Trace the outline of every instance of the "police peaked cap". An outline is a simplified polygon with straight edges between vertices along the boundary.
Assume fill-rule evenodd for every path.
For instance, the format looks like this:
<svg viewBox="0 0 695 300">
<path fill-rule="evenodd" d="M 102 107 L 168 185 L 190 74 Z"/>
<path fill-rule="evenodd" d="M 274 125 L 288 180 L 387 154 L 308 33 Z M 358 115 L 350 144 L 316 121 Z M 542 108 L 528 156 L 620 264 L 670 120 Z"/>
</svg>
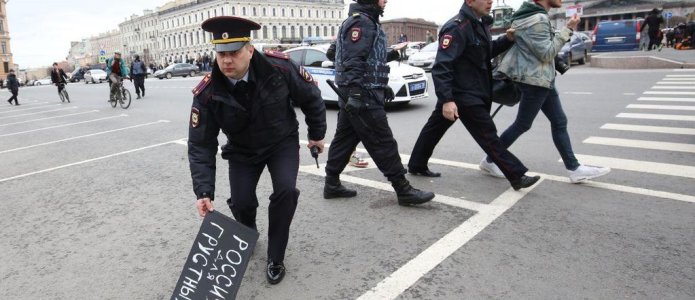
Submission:
<svg viewBox="0 0 695 300">
<path fill-rule="evenodd" d="M 206 20 L 201 24 L 202 29 L 208 32 L 211 32 L 213 36 L 212 42 L 215 46 L 215 51 L 220 52 L 232 52 L 238 50 L 251 41 L 251 31 L 261 29 L 260 25 L 252 21 L 242 18 L 227 16 L 218 16 Z"/>
</svg>

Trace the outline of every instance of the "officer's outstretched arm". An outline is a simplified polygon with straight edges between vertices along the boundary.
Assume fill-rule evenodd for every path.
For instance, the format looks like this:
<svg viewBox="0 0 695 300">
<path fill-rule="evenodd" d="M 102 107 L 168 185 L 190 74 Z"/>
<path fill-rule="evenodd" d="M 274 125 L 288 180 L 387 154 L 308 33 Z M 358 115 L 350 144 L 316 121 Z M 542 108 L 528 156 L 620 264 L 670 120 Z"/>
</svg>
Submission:
<svg viewBox="0 0 695 300">
<path fill-rule="evenodd" d="M 514 44 L 514 42 L 508 39 L 506 35 L 503 35 L 491 42 L 492 47 L 492 56 L 490 57 L 494 58 L 511 48 Z"/>
<path fill-rule="evenodd" d="M 432 69 L 432 74 L 433 82 L 436 88 L 436 94 L 438 98 L 438 102 L 443 103 L 455 100 L 453 93 L 453 88 L 455 84 L 456 71 L 454 67 L 456 62 L 463 54 L 468 42 L 463 34 L 462 30 L 472 30 L 470 24 L 464 24 L 460 26 L 457 24 L 443 29 L 440 34 L 439 43 L 439 47 L 436 56 L 435 62 Z"/>
<path fill-rule="evenodd" d="M 213 118 L 208 106 L 200 103 L 197 97 L 193 101 L 190 117 L 188 147 L 188 154 L 193 185 L 194 192 L 198 200 L 207 197 L 214 201 L 216 167 L 216 157 L 218 149 L 217 135 L 219 134 L 219 126 Z"/>
<path fill-rule="evenodd" d="M 287 61 L 291 66 L 290 70 L 297 70 L 292 71 L 287 74 L 288 83 L 290 91 L 290 96 L 293 102 L 299 106 L 305 116 L 305 121 L 308 127 L 309 139 L 315 141 L 323 140 L 327 129 L 326 120 L 326 112 L 324 103 L 316 82 L 308 71 L 302 67 L 298 67 L 292 61 Z"/>
</svg>

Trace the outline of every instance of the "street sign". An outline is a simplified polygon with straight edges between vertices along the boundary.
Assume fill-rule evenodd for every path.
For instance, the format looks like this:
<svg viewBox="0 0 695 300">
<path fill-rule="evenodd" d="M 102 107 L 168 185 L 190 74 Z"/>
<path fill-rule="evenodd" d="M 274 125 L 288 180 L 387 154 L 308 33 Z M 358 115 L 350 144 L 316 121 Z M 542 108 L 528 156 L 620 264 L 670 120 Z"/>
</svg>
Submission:
<svg viewBox="0 0 695 300">
<path fill-rule="evenodd" d="M 99 63 L 101 64 L 106 63 L 106 59 L 107 59 L 105 55 L 100 55 L 99 58 Z"/>
<path fill-rule="evenodd" d="M 665 14 L 665 18 L 668 19 L 672 18 L 673 15 L 672 12 L 666 12 Z"/>
<path fill-rule="evenodd" d="M 99 53 L 99 55 L 104 56 L 102 55 L 106 55 L 106 51 L 104 50 L 100 50 Z"/>
</svg>

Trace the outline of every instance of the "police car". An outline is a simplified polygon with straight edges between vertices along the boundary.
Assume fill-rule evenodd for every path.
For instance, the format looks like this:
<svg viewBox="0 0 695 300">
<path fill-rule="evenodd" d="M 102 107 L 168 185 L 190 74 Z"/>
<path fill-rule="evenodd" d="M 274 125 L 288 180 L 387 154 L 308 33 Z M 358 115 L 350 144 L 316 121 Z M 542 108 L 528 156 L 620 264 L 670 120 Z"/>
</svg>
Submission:
<svg viewBox="0 0 695 300">
<path fill-rule="evenodd" d="M 304 46 L 291 49 L 285 51 L 293 62 L 303 67 L 313 76 L 314 80 L 318 82 L 318 86 L 322 94 L 322 98 L 327 102 L 337 103 L 338 99 L 337 95 L 326 82 L 327 79 L 335 80 L 335 71 L 326 55 L 329 45 L 328 43 L 323 45 L 309 46 Z M 405 104 L 411 101 L 429 97 L 428 92 L 429 83 L 425 71 L 420 68 L 410 66 L 406 64 L 394 61 L 389 63 L 391 70 L 389 76 L 389 86 L 393 89 L 395 96 L 394 102 Z"/>
</svg>

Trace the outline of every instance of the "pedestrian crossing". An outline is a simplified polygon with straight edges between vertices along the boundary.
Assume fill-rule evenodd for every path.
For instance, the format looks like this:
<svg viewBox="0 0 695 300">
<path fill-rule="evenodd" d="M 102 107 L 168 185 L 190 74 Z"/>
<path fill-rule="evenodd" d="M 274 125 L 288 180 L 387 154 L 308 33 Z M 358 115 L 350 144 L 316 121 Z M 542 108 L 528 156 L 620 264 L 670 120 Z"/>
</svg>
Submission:
<svg viewBox="0 0 695 300">
<path fill-rule="evenodd" d="M 695 178 L 695 130 L 695 94 L 695 70 L 679 70 L 668 73 L 635 99 L 640 103 L 630 103 L 625 107 L 625 111 L 618 113 L 615 117 L 618 121 L 601 125 L 602 135 L 588 137 L 582 143 L 617 149 L 610 152 L 614 156 L 628 155 L 631 157 L 612 157 L 600 155 L 576 154 L 579 161 L 585 164 L 607 166 L 617 170 L 636 172 L 647 174 L 671 176 L 675 178 Z M 664 161 L 664 157 L 676 157 L 678 162 Z"/>
</svg>

